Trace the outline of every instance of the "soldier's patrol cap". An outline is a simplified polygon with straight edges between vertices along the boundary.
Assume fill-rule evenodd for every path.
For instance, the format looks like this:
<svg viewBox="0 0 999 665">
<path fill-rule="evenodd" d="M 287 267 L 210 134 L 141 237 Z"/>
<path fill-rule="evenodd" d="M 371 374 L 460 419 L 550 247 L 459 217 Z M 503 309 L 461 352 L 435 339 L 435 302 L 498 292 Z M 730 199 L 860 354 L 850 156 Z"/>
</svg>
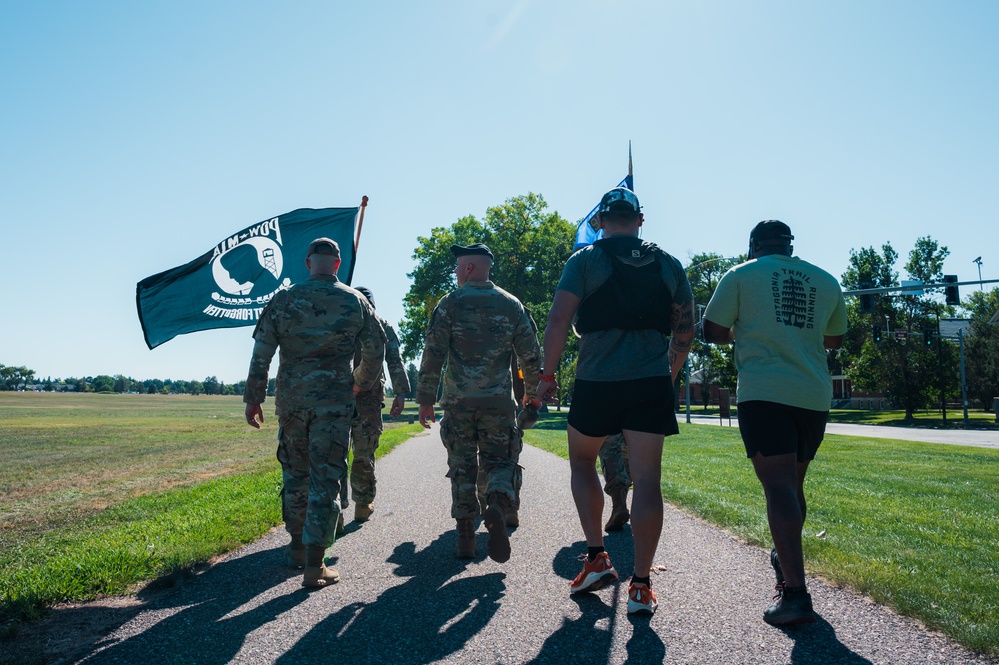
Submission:
<svg viewBox="0 0 999 665">
<path fill-rule="evenodd" d="M 314 240 L 310 243 L 308 248 L 307 257 L 316 254 L 333 256 L 340 259 L 340 252 L 338 244 L 332 239 L 325 237 L 321 237 Z"/>
<path fill-rule="evenodd" d="M 766 220 L 758 223 L 751 232 L 750 239 L 750 243 L 765 244 L 775 244 L 790 243 L 794 238 L 788 225 L 778 220 Z"/>
<path fill-rule="evenodd" d="M 598 213 L 637 213 L 641 211 L 641 207 L 637 196 L 630 190 L 624 187 L 617 187 L 604 194 L 598 207 Z"/>
<path fill-rule="evenodd" d="M 492 252 L 485 244 L 480 243 L 477 243 L 466 246 L 455 244 L 450 247 L 451 252 L 457 257 L 472 255 L 477 255 L 488 256 L 491 260 L 494 258 Z"/>
<path fill-rule="evenodd" d="M 375 306 L 373 294 L 369 289 L 363 286 L 358 286 L 354 289 L 363 294 L 373 309 Z"/>
</svg>

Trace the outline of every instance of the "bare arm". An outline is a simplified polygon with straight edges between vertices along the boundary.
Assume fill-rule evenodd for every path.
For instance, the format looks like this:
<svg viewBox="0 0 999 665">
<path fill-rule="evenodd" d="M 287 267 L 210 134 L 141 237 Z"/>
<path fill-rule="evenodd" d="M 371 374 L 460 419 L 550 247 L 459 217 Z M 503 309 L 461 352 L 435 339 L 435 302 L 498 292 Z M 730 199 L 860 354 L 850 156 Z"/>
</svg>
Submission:
<svg viewBox="0 0 999 665">
<path fill-rule="evenodd" d="M 724 327 L 704 318 L 703 325 L 704 338 L 706 342 L 717 344 L 731 344 L 734 340 L 734 332 L 732 327 Z"/>
<path fill-rule="evenodd" d="M 679 374 L 689 353 L 694 336 L 693 321 L 693 312 L 694 304 L 692 299 L 688 301 L 673 304 L 671 316 L 671 337 L 668 354 L 671 370 L 671 378 L 675 379 Z"/>
<path fill-rule="evenodd" d="M 558 290 L 555 294 L 543 338 L 543 353 L 541 367 L 541 375 L 554 376 L 557 367 L 566 343 L 572 321 L 581 301 L 579 297 L 567 291 Z M 543 400 L 555 393 L 558 388 L 557 382 L 541 380 L 538 385 L 537 396 Z"/>
<path fill-rule="evenodd" d="M 843 335 L 834 336 L 824 335 L 824 348 L 829 349 L 839 349 L 842 345 L 844 337 Z"/>
</svg>

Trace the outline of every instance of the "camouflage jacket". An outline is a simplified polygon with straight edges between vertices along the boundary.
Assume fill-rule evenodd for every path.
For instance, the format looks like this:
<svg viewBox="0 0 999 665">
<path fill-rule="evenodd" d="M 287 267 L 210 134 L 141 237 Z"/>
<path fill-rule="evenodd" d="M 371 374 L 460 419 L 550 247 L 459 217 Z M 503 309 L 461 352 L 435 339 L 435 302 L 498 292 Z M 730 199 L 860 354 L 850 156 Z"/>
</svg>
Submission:
<svg viewBox="0 0 999 665">
<path fill-rule="evenodd" d="M 433 312 L 427 327 L 416 397 L 419 405 L 435 403 L 442 367 L 447 362 L 441 407 L 464 406 L 475 408 L 512 409 L 516 407 L 512 391 L 511 357 L 515 352 L 524 372 L 527 393 L 532 396 L 536 391 L 540 366 L 540 349 L 531 319 L 518 299 L 488 281 L 470 281 L 442 299 Z"/>
<path fill-rule="evenodd" d="M 412 390 L 406 370 L 401 355 L 401 343 L 394 328 L 391 324 L 376 313 L 376 317 L 385 334 L 386 341 L 385 348 L 385 362 L 388 366 L 390 376 L 392 383 L 392 389 L 395 395 L 408 395 Z M 374 395 L 384 395 L 384 370 L 379 375 L 379 381 L 369 390 L 364 392 Z M 354 362 L 356 366 L 360 361 L 360 344 L 355 350 Z"/>
<path fill-rule="evenodd" d="M 384 356 L 385 336 L 373 310 L 362 295 L 344 284 L 334 275 L 313 275 L 306 281 L 276 295 L 262 312 L 253 334 L 255 340 L 243 402 L 262 403 L 265 398 L 269 367 L 274 354 L 280 348 L 276 388 L 276 410 L 277 414 L 301 408 L 324 406 L 330 407 L 354 405 L 353 386 L 355 382 L 363 389 L 369 389 L 378 382 Z M 358 344 L 361 350 L 361 362 L 352 369 L 354 350 Z"/>
</svg>

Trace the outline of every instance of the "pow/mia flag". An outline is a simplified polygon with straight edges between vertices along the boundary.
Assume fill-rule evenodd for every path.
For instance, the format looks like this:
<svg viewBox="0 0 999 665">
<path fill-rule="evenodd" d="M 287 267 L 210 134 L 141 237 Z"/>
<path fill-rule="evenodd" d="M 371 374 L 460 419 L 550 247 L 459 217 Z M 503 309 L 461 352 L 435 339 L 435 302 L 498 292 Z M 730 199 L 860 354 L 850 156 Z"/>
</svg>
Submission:
<svg viewBox="0 0 999 665">
<path fill-rule="evenodd" d="M 357 207 L 347 208 L 300 209 L 257 223 L 226 238 L 191 262 L 146 278 L 137 284 L 136 299 L 139 318 L 147 345 L 151 349 L 181 334 L 210 329 L 255 325 L 263 308 L 275 294 L 307 279 L 309 275 L 305 260 L 309 243 L 317 237 L 329 237 L 340 246 L 341 262 L 338 277 L 349 285 L 354 265 L 353 242 Z"/>
</svg>

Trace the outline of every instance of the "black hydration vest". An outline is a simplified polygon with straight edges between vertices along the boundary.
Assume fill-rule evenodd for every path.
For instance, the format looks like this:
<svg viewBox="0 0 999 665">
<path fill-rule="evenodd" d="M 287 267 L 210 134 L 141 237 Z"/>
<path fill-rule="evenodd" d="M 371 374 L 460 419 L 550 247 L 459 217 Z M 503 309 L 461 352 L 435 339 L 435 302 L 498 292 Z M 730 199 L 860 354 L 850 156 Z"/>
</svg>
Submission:
<svg viewBox="0 0 999 665">
<path fill-rule="evenodd" d="M 612 276 L 595 291 L 584 298 L 579 307 L 574 326 L 578 334 L 611 329 L 636 330 L 657 330 L 668 336 L 671 331 L 672 295 L 662 275 L 662 263 L 667 255 L 653 243 L 644 242 L 636 237 L 609 237 L 596 241 L 593 245 L 602 252 L 612 264 Z"/>
</svg>

